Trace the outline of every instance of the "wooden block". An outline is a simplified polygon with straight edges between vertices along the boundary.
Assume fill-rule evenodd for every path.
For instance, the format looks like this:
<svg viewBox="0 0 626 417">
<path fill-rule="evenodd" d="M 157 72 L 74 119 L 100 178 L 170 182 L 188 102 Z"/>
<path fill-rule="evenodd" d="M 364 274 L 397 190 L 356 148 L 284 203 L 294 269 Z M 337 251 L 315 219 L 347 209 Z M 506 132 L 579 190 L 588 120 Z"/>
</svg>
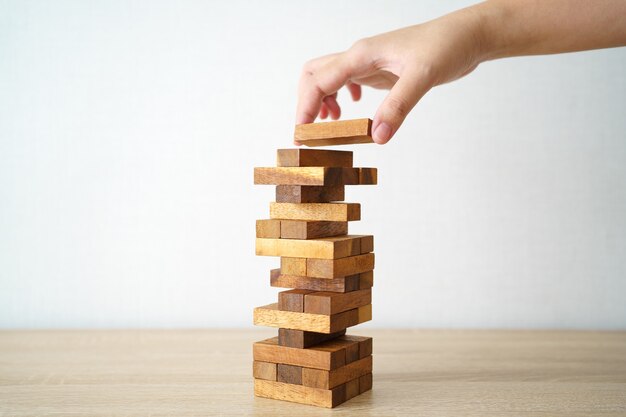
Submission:
<svg viewBox="0 0 626 417">
<path fill-rule="evenodd" d="M 373 235 L 366 235 L 361 238 L 361 254 L 364 254 L 369 253 L 374 251 L 374 239 Z M 281 222 L 281 226 L 282 228 L 282 223 Z M 281 230 L 281 235 L 282 233 L 282 229 Z"/>
<path fill-rule="evenodd" d="M 296 125 L 294 137 L 295 141 L 310 147 L 340 145 L 366 143 L 374 143 L 371 134 L 371 127 L 372 121 L 369 119 L 356 119 L 354 120 L 349 120 L 320 123 L 313 123 Z"/>
<path fill-rule="evenodd" d="M 306 258 L 306 276 L 322 278 L 333 278 L 357 274 L 373 270 L 375 265 L 375 257 L 374 252 L 360 255 L 347 257 L 340 259 L 330 260 Z"/>
<path fill-rule="evenodd" d="M 360 278 L 359 283 L 359 289 L 365 289 L 372 288 L 373 286 L 373 279 L 374 275 L 373 271 L 368 271 L 360 274 L 359 273 Z"/>
<path fill-rule="evenodd" d="M 306 264 L 307 266 L 306 258 L 281 257 L 281 265 L 280 272 L 286 275 L 301 276 L 306 276 Z"/>
<path fill-rule="evenodd" d="M 356 308 L 371 304 L 371 289 L 365 290 L 359 290 L 346 293 L 324 292 L 309 292 L 303 296 L 304 300 L 304 313 L 332 315 Z"/>
<path fill-rule="evenodd" d="M 371 320 L 371 305 L 364 306 L 332 315 L 326 315 L 285 311 L 279 310 L 277 303 L 254 308 L 254 325 L 300 330 L 321 333 L 333 333 L 361 323 L 367 321 Z"/>
<path fill-rule="evenodd" d="M 346 401 L 350 399 L 355 397 L 360 394 L 359 379 L 361 378 L 356 378 L 347 382 L 345 385 L 345 391 Z"/>
<path fill-rule="evenodd" d="M 377 185 L 377 168 L 359 168 L 359 185 Z"/>
<path fill-rule="evenodd" d="M 256 238 L 281 238 L 281 221 L 273 219 L 268 219 L 266 220 L 256 220 Z"/>
<path fill-rule="evenodd" d="M 312 186 L 328 186 L 361 185 L 362 170 L 369 172 L 376 168 L 353 168 L 331 167 L 258 167 L 254 169 L 254 183 L 260 185 L 289 185 Z"/>
<path fill-rule="evenodd" d="M 345 186 L 309 186 L 287 185 L 278 185 L 276 188 L 276 202 L 283 203 L 326 203 L 334 201 L 343 201 L 345 198 Z"/>
<path fill-rule="evenodd" d="M 348 222 L 318 221 L 293 220 L 280 220 L 280 237 L 286 239 L 309 239 L 331 237 L 343 235 L 347 235 L 348 231 Z M 364 242 L 362 238 L 360 242 Z"/>
<path fill-rule="evenodd" d="M 359 360 L 360 359 L 359 355 L 360 351 L 359 348 L 360 344 L 359 342 L 355 342 L 355 343 L 346 347 L 346 364 L 350 364 L 351 363 Z M 349 340 L 351 339 L 346 339 Z"/>
<path fill-rule="evenodd" d="M 256 238 L 256 255 L 263 256 L 297 257 L 302 258 L 337 259 L 357 255 L 361 253 L 361 248 L 360 244 L 363 236 L 359 235 L 346 235 L 340 236 L 305 240 L 293 239 L 278 239 Z"/>
<path fill-rule="evenodd" d="M 325 390 L 297 385 L 259 379 L 255 379 L 254 384 L 254 392 L 256 396 L 261 397 L 317 406 L 319 407 L 332 408 L 346 401 L 345 384 L 330 390 Z"/>
<path fill-rule="evenodd" d="M 358 318 L 356 322 L 361 323 L 372 320 L 372 304 L 367 304 L 369 305 L 362 306 L 357 309 L 358 311 Z M 341 313 L 339 314 L 343 314 L 345 313 Z"/>
<path fill-rule="evenodd" d="M 279 292 L 278 297 L 278 310 L 285 311 L 304 312 L 304 295 L 312 292 L 304 289 L 294 289 L 292 290 Z"/>
<path fill-rule="evenodd" d="M 350 276 L 332 279 L 320 278 L 314 278 L 303 276 L 289 275 L 281 274 L 280 269 L 273 269 L 270 274 L 270 282 L 273 287 L 306 289 L 316 291 L 327 291 L 343 293 L 357 290 L 362 286 L 359 274 Z"/>
<path fill-rule="evenodd" d="M 286 203 L 270 203 L 270 218 L 276 219 L 311 220 L 332 221 L 353 221 L 360 220 L 360 204 L 356 203 L 306 203 L 302 204 Z"/>
<path fill-rule="evenodd" d="M 373 380 L 372 373 L 370 373 L 360 377 L 359 380 L 360 393 L 362 393 L 372 389 L 373 384 Z"/>
<path fill-rule="evenodd" d="M 274 337 L 253 344 L 253 357 L 255 361 L 260 361 L 287 364 L 311 368 L 330 370 L 338 368 L 345 365 L 345 347 L 355 342 L 352 341 L 344 341 L 340 338 L 305 349 L 292 348 L 278 345 L 278 338 Z"/>
<path fill-rule="evenodd" d="M 338 332 L 327 334 L 311 332 L 299 330 L 279 328 L 278 339 L 279 345 L 301 349 L 311 347 L 336 338 L 345 335 L 345 329 Z"/>
<path fill-rule="evenodd" d="M 330 389 L 358 378 L 372 372 L 372 356 L 358 360 L 339 368 L 332 370 L 325 370 L 309 368 L 301 368 L 301 384 L 307 386 L 322 389 Z"/>
<path fill-rule="evenodd" d="M 275 381 L 277 380 L 277 365 L 276 363 L 257 361 L 253 361 L 253 374 L 254 378 Z"/>
<path fill-rule="evenodd" d="M 349 151 L 325 150 L 318 150 L 297 148 L 295 149 L 281 149 L 277 150 L 277 166 L 282 167 L 353 167 L 353 152 Z"/>
<path fill-rule="evenodd" d="M 344 335 L 342 339 L 352 341 L 358 344 L 358 358 L 356 359 L 361 359 L 368 356 L 372 355 L 373 351 L 373 339 L 370 337 L 350 335 Z"/>
<path fill-rule="evenodd" d="M 291 384 L 302 385 L 302 372 L 303 368 L 299 366 L 283 364 L 277 364 L 277 381 Z"/>
</svg>

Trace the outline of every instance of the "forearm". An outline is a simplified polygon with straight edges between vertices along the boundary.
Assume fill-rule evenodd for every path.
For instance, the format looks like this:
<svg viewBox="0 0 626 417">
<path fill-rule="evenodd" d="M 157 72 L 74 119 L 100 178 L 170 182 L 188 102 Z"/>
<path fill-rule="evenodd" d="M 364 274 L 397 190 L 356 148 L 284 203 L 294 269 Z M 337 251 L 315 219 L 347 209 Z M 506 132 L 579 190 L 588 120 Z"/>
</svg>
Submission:
<svg viewBox="0 0 626 417">
<path fill-rule="evenodd" d="M 480 25 L 479 31 L 481 40 L 482 60 L 488 60 L 514 56 L 548 54 L 614 47 L 626 45 L 626 1 L 622 0 L 491 0 L 469 8 L 476 15 Z"/>
</svg>

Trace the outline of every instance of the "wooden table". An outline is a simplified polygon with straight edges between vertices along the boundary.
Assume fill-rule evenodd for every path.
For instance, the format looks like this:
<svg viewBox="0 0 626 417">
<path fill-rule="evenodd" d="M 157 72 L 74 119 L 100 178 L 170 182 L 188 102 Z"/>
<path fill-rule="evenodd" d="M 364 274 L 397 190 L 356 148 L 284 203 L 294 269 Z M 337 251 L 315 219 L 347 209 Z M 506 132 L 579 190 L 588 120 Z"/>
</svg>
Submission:
<svg viewBox="0 0 626 417">
<path fill-rule="evenodd" d="M 543 416 L 626 415 L 626 332 L 379 330 L 354 332 L 374 336 L 374 389 L 332 410 L 252 397 L 251 342 L 273 335 L 268 330 L 201 330 L 137 331 L 0 331 L 0 416 L 163 416 L 250 415 L 261 416 L 356 415 L 360 416 L 471 415 L 539 415 Z"/>
</svg>

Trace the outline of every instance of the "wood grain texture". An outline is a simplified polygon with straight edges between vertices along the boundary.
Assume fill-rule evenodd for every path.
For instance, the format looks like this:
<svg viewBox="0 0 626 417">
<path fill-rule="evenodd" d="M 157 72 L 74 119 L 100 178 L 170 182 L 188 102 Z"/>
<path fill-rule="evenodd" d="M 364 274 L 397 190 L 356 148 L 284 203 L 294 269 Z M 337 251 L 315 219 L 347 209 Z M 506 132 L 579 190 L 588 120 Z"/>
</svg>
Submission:
<svg viewBox="0 0 626 417">
<path fill-rule="evenodd" d="M 256 238 L 281 238 L 281 221 L 273 219 L 264 219 L 262 220 L 256 220 Z"/>
<path fill-rule="evenodd" d="M 372 312 L 371 305 L 363 306 L 339 313 L 331 315 L 314 314 L 279 310 L 277 302 L 265 306 L 255 307 L 253 314 L 253 321 L 254 325 L 300 330 L 327 334 L 336 332 L 354 326 L 372 319 Z"/>
<path fill-rule="evenodd" d="M 345 365 L 345 347 L 354 343 L 353 341 L 342 341 L 341 338 L 306 349 L 300 349 L 282 346 L 278 345 L 278 337 L 275 337 L 253 343 L 253 360 L 260 361 L 287 364 L 311 368 L 330 370 L 338 368 Z"/>
<path fill-rule="evenodd" d="M 372 372 L 372 356 L 369 356 L 355 361 L 344 366 L 331 371 L 311 368 L 301 368 L 300 375 L 300 383 L 306 386 L 323 389 L 330 389 L 358 378 Z"/>
<path fill-rule="evenodd" d="M 302 372 L 303 368 L 300 366 L 291 365 L 283 364 L 277 364 L 277 381 L 290 384 L 302 385 Z"/>
<path fill-rule="evenodd" d="M 348 231 L 348 222 L 318 221 L 294 220 L 275 220 L 280 222 L 280 237 L 286 239 L 311 239 L 347 235 Z M 364 243 L 369 244 L 369 240 L 367 238 Z"/>
<path fill-rule="evenodd" d="M 308 149 L 297 148 L 293 149 L 281 149 L 277 150 L 277 167 L 353 167 L 353 152 L 349 151 L 328 150 Z"/>
<path fill-rule="evenodd" d="M 359 185 L 375 185 L 378 183 L 377 178 L 377 168 L 359 168 Z"/>
<path fill-rule="evenodd" d="M 303 276 L 288 275 L 282 274 L 280 269 L 275 269 L 270 271 L 270 284 L 272 287 L 289 288 L 295 288 L 306 289 L 316 291 L 346 292 L 353 291 L 360 289 L 365 289 L 364 287 L 368 283 L 362 283 L 361 274 L 332 279 L 320 278 L 314 278 Z"/>
<path fill-rule="evenodd" d="M 254 170 L 254 184 L 261 185 L 298 185 L 321 186 L 330 186 L 345 185 L 345 181 L 358 183 L 359 171 L 357 168 L 340 168 L 318 167 L 256 167 Z"/>
<path fill-rule="evenodd" d="M 250 329 L 146 330 L 32 330 L 0 331 L 0 409 L 4 415 L 14 417 L 51 416 L 110 417 L 145 416 L 159 417 L 236 416 L 248 415 L 282 417 L 315 417 L 325 413 L 321 409 L 259 398 L 253 395 L 250 348 L 253 341 L 269 337 L 276 332 L 272 329 L 254 328 Z M 603 416 L 623 416 L 626 407 L 626 331 L 482 330 L 357 329 L 375 338 L 375 391 L 366 392 L 332 410 L 332 417 L 359 416 L 495 416 L 562 417 Z"/>
<path fill-rule="evenodd" d="M 303 296 L 303 311 L 306 313 L 332 315 L 356 308 L 371 304 L 371 289 L 364 289 L 345 293 L 327 292 L 309 292 Z"/>
<path fill-rule="evenodd" d="M 305 240 L 295 239 L 278 239 L 256 238 L 256 255 L 263 256 L 296 257 L 303 258 L 335 259 L 353 256 L 357 255 L 361 253 L 361 241 L 364 236 L 360 235 L 346 235 L 342 236 L 330 237 Z M 369 240 L 368 236 L 365 240 Z"/>
<path fill-rule="evenodd" d="M 335 407 L 346 401 L 345 385 L 329 390 L 325 390 L 297 385 L 254 379 L 254 395 L 261 397 L 275 399 L 303 404 L 312 405 L 320 407 L 331 408 Z"/>
<path fill-rule="evenodd" d="M 307 265 L 306 258 L 285 257 L 281 257 L 280 264 L 280 270 L 279 272 L 285 275 L 300 276 L 306 276 L 306 267 Z"/>
<path fill-rule="evenodd" d="M 287 185 L 276 185 L 276 202 L 283 203 L 325 203 L 339 201 L 343 201 L 345 198 L 345 186 L 309 186 Z"/>
<path fill-rule="evenodd" d="M 372 121 L 369 119 L 356 119 L 352 120 L 348 120 L 318 123 L 313 123 L 296 125 L 294 136 L 294 140 L 303 145 L 312 147 L 354 144 L 365 143 L 374 143 L 371 134 L 371 127 Z"/>
<path fill-rule="evenodd" d="M 314 346 L 332 339 L 345 335 L 346 331 L 345 329 L 338 332 L 327 334 L 290 329 L 279 328 L 278 337 L 278 343 L 280 346 L 284 346 L 303 349 Z"/>
<path fill-rule="evenodd" d="M 310 277 L 325 278 L 333 278 L 357 274 L 373 270 L 375 265 L 375 257 L 374 252 L 360 255 L 331 260 L 306 258 L 306 271 L 305 275 Z"/>
<path fill-rule="evenodd" d="M 304 312 L 304 295 L 310 293 L 311 291 L 303 289 L 293 289 L 291 290 L 279 292 L 278 297 L 278 310 L 285 311 Z"/>
<path fill-rule="evenodd" d="M 360 220 L 360 203 L 306 203 L 302 204 L 286 203 L 270 203 L 270 218 L 275 219 L 310 220 L 331 221 L 355 221 Z"/>
<path fill-rule="evenodd" d="M 255 378 L 267 380 L 276 381 L 277 379 L 277 364 L 269 362 L 253 361 L 253 377 Z"/>
<path fill-rule="evenodd" d="M 368 356 L 372 355 L 373 351 L 373 338 L 369 337 L 350 335 L 345 335 L 344 340 L 348 341 L 352 341 L 358 343 L 358 355 L 356 359 L 361 359 Z M 352 361 L 347 361 L 348 364 Z"/>
</svg>

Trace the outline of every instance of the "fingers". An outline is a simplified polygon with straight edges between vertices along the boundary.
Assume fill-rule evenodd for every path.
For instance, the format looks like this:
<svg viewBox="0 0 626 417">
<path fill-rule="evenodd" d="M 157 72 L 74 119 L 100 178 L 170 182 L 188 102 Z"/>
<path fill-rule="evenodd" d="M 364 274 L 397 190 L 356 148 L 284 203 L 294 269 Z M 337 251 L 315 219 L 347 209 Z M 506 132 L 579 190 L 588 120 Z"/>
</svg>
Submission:
<svg viewBox="0 0 626 417">
<path fill-rule="evenodd" d="M 354 101 L 359 101 L 361 97 L 362 93 L 361 85 L 348 81 L 346 85 L 350 93 L 353 100 Z"/>
<path fill-rule="evenodd" d="M 408 70 L 400 77 L 376 112 L 372 126 L 372 136 L 374 141 L 379 144 L 384 144 L 388 142 L 397 131 L 409 113 L 425 93 L 432 87 L 427 77 L 423 76 L 421 72 Z"/>
<path fill-rule="evenodd" d="M 341 114 L 341 110 L 339 104 L 337 103 L 336 98 L 337 94 L 335 93 L 334 95 L 328 96 L 323 99 L 323 104 L 328 110 L 329 116 L 330 114 L 331 119 L 335 120 L 339 119 L 339 118 Z"/>
<path fill-rule="evenodd" d="M 300 79 L 298 104 L 296 114 L 296 124 L 308 123 L 312 123 L 322 110 L 324 104 L 327 108 L 328 114 L 334 119 L 340 117 L 340 109 L 335 97 L 332 96 L 351 78 L 351 64 L 344 54 L 337 54 L 326 57 L 324 57 L 306 64 Z"/>
</svg>

